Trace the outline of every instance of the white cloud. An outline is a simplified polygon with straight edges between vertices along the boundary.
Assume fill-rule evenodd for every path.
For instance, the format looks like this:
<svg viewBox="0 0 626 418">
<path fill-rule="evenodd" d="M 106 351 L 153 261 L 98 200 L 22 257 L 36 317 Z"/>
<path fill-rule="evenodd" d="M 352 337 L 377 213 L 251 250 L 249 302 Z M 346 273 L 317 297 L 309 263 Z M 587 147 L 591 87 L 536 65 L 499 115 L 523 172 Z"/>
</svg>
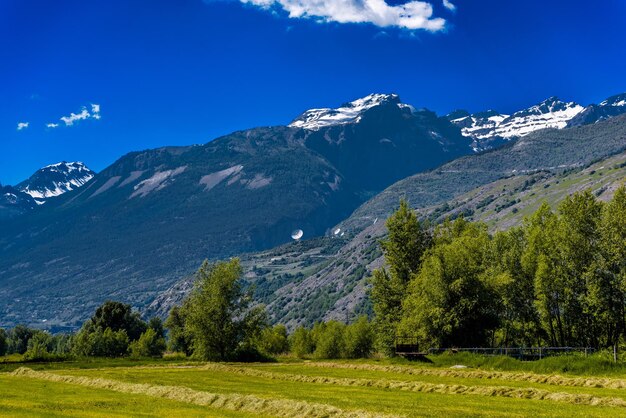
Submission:
<svg viewBox="0 0 626 418">
<path fill-rule="evenodd" d="M 59 124 L 55 123 L 47 123 L 46 126 L 48 128 L 55 128 L 59 126 Z"/>
<path fill-rule="evenodd" d="M 68 116 L 64 116 L 59 119 L 67 126 L 72 126 L 75 122 L 92 118 L 97 120 L 101 118 L 100 113 L 100 104 L 91 104 L 91 112 L 87 110 L 87 107 L 83 106 L 80 113 L 76 114 L 72 113 Z M 47 126 L 51 128 L 53 124 L 49 124 Z"/>
<path fill-rule="evenodd" d="M 427 2 L 414 0 L 400 5 L 388 5 L 385 0 L 337 0 L 333 1 L 319 0 L 240 0 L 241 2 L 254 5 L 267 10 L 278 6 L 288 12 L 290 18 L 310 18 L 325 22 L 352 23 L 369 23 L 381 27 L 396 27 L 413 30 L 422 29 L 434 32 L 445 29 L 445 19 L 433 17 L 433 9 L 431 4 Z"/>
<path fill-rule="evenodd" d="M 79 114 L 72 113 L 68 116 L 61 117 L 60 120 L 64 122 L 66 126 L 70 126 L 74 124 L 77 121 L 86 119 L 90 117 L 90 113 L 88 112 L 86 108 L 82 108 L 82 110 Z"/>
<path fill-rule="evenodd" d="M 453 12 L 456 11 L 457 7 L 451 1 L 447 0 L 443 0 L 443 3 L 444 7 Z"/>
<path fill-rule="evenodd" d="M 25 129 L 29 127 L 29 122 L 19 122 L 17 125 L 17 130 L 19 131 Z"/>
</svg>

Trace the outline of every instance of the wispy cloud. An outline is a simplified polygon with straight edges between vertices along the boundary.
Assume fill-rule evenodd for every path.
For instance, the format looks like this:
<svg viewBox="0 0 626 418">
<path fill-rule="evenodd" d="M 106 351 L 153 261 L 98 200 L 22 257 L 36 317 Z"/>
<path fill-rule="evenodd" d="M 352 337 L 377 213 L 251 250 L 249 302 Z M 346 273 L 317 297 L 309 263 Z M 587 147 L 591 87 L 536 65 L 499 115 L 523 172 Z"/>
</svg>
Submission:
<svg viewBox="0 0 626 418">
<path fill-rule="evenodd" d="M 443 6 L 449 10 L 453 12 L 456 11 L 457 8 L 455 4 L 448 0 L 443 0 Z"/>
<path fill-rule="evenodd" d="M 65 123 L 65 126 L 71 126 L 78 121 L 89 119 L 95 119 L 97 120 L 101 118 L 100 111 L 100 104 L 91 104 L 90 106 L 91 110 L 88 110 L 86 106 L 82 106 L 80 113 L 70 113 L 70 115 L 61 117 L 60 120 Z M 59 124 L 49 123 L 46 126 L 50 128 L 55 128 Z"/>
<path fill-rule="evenodd" d="M 46 126 L 48 128 L 55 128 L 59 126 L 59 124 L 55 123 L 47 123 Z"/>
<path fill-rule="evenodd" d="M 390 5 L 384 0 L 338 0 L 334 1 L 314 0 L 239 0 L 243 3 L 250 4 L 268 10 L 281 8 L 287 12 L 290 18 L 309 18 L 323 22 L 354 23 L 369 23 L 381 27 L 395 27 L 412 30 L 422 29 L 433 32 L 444 30 L 446 23 L 445 19 L 434 17 L 432 4 L 424 1 L 410 1 L 406 3 L 397 5 Z M 448 5 L 455 7 L 446 0 L 444 0 L 444 5 L 449 8 Z"/>
<path fill-rule="evenodd" d="M 29 127 L 29 122 L 19 122 L 17 125 L 17 130 L 20 131 Z"/>
</svg>

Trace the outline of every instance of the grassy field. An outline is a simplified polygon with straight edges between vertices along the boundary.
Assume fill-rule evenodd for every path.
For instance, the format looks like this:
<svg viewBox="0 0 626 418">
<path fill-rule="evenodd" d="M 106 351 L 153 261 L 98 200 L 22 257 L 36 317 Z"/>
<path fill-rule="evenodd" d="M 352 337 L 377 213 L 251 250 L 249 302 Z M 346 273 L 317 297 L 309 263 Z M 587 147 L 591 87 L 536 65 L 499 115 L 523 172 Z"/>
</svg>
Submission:
<svg viewBox="0 0 626 418">
<path fill-rule="evenodd" d="M 621 365 L 604 364 L 603 358 L 583 359 L 572 356 L 565 359 L 548 359 L 538 362 L 524 363 L 504 358 L 489 358 L 467 355 L 445 356 L 434 357 L 432 364 L 397 361 L 304 361 L 285 360 L 275 363 L 225 364 L 173 361 L 94 360 L 44 364 L 4 363 L 0 373 L 0 416 L 266 416 L 321 417 L 438 416 L 442 417 L 491 416 L 587 417 L 626 416 L 626 376 Z M 552 370 L 548 373 L 531 372 L 532 368 Z M 462 363 L 468 367 L 452 367 Z M 589 368 L 599 369 L 591 374 Z"/>
</svg>

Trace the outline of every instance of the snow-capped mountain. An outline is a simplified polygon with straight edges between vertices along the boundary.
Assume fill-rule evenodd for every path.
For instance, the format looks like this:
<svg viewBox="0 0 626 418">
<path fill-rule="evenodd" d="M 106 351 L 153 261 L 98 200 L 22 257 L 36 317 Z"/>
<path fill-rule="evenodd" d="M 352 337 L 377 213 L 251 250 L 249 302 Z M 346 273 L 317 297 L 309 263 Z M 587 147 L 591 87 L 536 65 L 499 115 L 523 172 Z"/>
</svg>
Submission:
<svg viewBox="0 0 626 418">
<path fill-rule="evenodd" d="M 541 129 L 552 128 L 562 129 L 566 127 L 569 120 L 570 120 L 584 110 L 584 107 L 574 102 L 564 102 L 556 97 L 551 97 L 536 105 L 524 110 L 517 112 L 501 121 L 496 127 L 494 131 L 495 134 L 504 138 L 520 137 Z"/>
<path fill-rule="evenodd" d="M 591 124 L 611 117 L 626 113 L 626 93 L 611 97 L 597 105 L 593 104 L 586 107 L 574 102 L 565 102 L 556 97 L 551 97 L 527 109 L 516 112 L 511 115 L 504 114 L 491 110 L 474 114 L 470 114 L 462 109 L 450 113 L 446 116 L 451 122 L 460 127 L 463 135 L 473 139 L 472 148 L 476 151 L 492 148 L 502 142 L 521 137 L 541 129 L 552 128 L 561 129 L 569 127 Z"/>
<path fill-rule="evenodd" d="M 290 127 L 303 128 L 309 130 L 318 130 L 324 127 L 354 123 L 358 123 L 366 111 L 372 108 L 386 104 L 392 104 L 401 109 L 406 109 L 410 112 L 414 111 L 414 107 L 400 102 L 399 96 L 395 94 L 371 94 L 367 96 L 344 104 L 337 108 L 327 108 L 311 109 L 306 111 L 289 124 Z"/>
<path fill-rule="evenodd" d="M 626 93 L 623 94 L 612 96 L 597 105 L 593 104 L 585 108 L 584 111 L 577 115 L 568 122 L 568 127 L 578 126 L 592 124 L 621 114 L 626 113 Z"/>
<path fill-rule="evenodd" d="M 59 162 L 42 168 L 36 172 L 27 180 L 15 186 L 16 189 L 31 196 L 39 204 L 45 203 L 46 199 L 57 196 L 80 187 L 84 185 L 94 177 L 95 173 L 87 167 L 81 162 Z"/>
<path fill-rule="evenodd" d="M 493 110 L 464 116 L 461 111 L 452 112 L 448 117 L 453 123 L 460 127 L 463 135 L 473 139 L 472 148 L 477 151 L 491 148 L 499 142 L 521 137 L 540 129 L 553 128 L 561 129 L 566 127 L 571 119 L 582 112 L 586 108 L 574 102 L 565 102 L 555 97 L 550 97 L 542 102 L 523 110 L 516 112 L 511 115 L 503 114 Z"/>
</svg>

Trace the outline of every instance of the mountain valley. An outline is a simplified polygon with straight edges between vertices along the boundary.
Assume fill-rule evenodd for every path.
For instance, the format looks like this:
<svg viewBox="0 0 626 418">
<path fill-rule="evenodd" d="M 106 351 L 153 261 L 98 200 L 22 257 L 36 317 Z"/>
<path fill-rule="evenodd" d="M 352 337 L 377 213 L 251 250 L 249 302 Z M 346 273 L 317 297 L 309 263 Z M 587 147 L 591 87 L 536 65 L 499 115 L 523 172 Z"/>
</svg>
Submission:
<svg viewBox="0 0 626 418">
<path fill-rule="evenodd" d="M 332 109 L 311 109 L 287 126 L 260 128 L 237 132 L 202 145 L 163 148 L 130 153 L 99 173 L 76 168 L 84 177 L 60 180 L 37 187 L 38 175 L 16 187 L 4 186 L 2 196 L 16 202 L 0 207 L 5 220 L 0 231 L 0 321 L 8 325 L 23 323 L 56 330 L 74 329 L 104 299 L 121 299 L 149 313 L 163 315 L 189 291 L 192 274 L 203 260 L 241 255 L 247 282 L 255 287 L 258 301 L 267 304 L 272 320 L 294 326 L 332 318 L 345 320 L 370 310 L 366 293 L 368 273 L 383 263 L 377 242 L 385 233 L 384 221 L 403 197 L 425 218 L 435 222 L 460 215 L 487 222 L 492 229 L 514 225 L 544 200 L 554 204 L 573 191 L 590 186 L 600 197 L 609 196 L 624 178 L 624 151 L 626 147 L 626 116 L 600 117 L 589 124 L 560 120 L 555 127 L 504 138 L 498 143 L 491 137 L 478 138 L 478 133 L 459 127 L 459 112 L 453 120 L 402 103 L 396 95 L 371 95 Z M 584 114 L 575 104 L 560 104 L 551 99 L 525 113 L 514 113 L 516 119 L 541 113 Z M 475 140 L 487 139 L 493 149 L 478 153 Z M 292 230 L 302 229 L 305 239 L 289 243 Z M 60 183 L 71 189 L 55 197 L 51 196 Z M 620 108 L 619 96 L 602 106 Z M 30 207 L 26 214 L 15 210 L 17 202 Z M 35 199 L 47 200 L 41 206 Z"/>
</svg>

